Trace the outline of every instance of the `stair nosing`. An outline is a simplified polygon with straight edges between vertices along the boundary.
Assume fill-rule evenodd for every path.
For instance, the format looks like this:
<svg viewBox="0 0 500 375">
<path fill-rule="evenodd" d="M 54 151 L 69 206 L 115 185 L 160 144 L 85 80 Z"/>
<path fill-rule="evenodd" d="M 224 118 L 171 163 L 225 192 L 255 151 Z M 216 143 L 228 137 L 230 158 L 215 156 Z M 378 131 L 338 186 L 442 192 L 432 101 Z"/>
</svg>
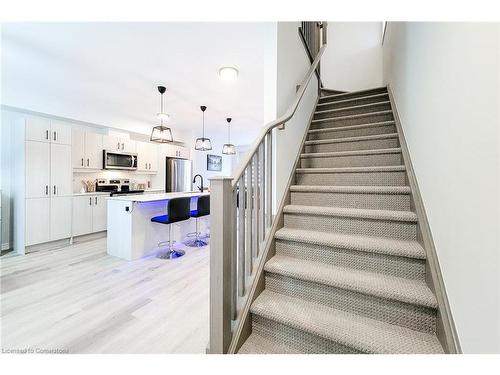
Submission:
<svg viewBox="0 0 500 375">
<path fill-rule="evenodd" d="M 434 309 L 438 309 L 437 301 L 431 290 L 425 285 L 425 281 L 410 279 L 394 276 L 388 276 L 381 273 L 370 272 L 335 266 L 328 264 L 281 255 L 276 255 L 267 261 L 264 267 L 265 272 L 271 273 L 324 285 L 357 293 L 373 296 L 384 299 Z M 392 293 L 387 293 L 385 288 L 379 288 L 370 282 L 363 283 L 363 276 L 369 279 L 384 279 L 389 283 L 383 286 L 387 287 L 392 282 L 395 284 L 400 283 L 409 285 L 392 285 Z M 278 268 L 275 264 L 281 261 L 298 264 L 301 270 L 291 270 L 289 266 L 286 270 Z M 415 289 L 420 288 L 424 298 L 410 297 L 404 294 L 410 286 Z M 300 271 L 307 268 L 307 266 L 317 267 L 318 272 L 313 275 Z M 337 277 L 340 273 L 346 273 L 354 276 L 343 280 Z M 323 277 L 319 277 L 321 273 Z"/>
<path fill-rule="evenodd" d="M 348 119 L 351 118 L 364 117 L 368 117 L 374 115 L 384 114 L 393 113 L 392 109 L 390 110 L 380 111 L 374 112 L 370 112 L 366 113 L 358 114 L 344 116 L 325 118 L 312 120 L 311 123 L 318 123 L 325 122 Z"/>
<path fill-rule="evenodd" d="M 390 102 L 388 99 L 387 101 L 370 103 L 366 104 L 359 105 L 355 106 L 347 107 L 332 109 L 325 110 L 321 111 L 315 111 L 315 114 L 319 114 L 329 112 L 335 112 L 344 110 L 348 110 L 357 108 L 361 108 L 378 105 L 383 104 L 390 104 Z"/>
<path fill-rule="evenodd" d="M 356 185 L 353 186 L 345 185 L 290 185 L 290 192 L 303 192 L 326 193 L 341 193 L 364 194 L 374 194 L 397 195 L 411 195 L 411 189 L 408 185 L 394 186 L 380 186 L 376 185 L 372 186 Z"/>
<path fill-rule="evenodd" d="M 290 204 L 283 208 L 284 215 L 293 214 L 318 216 L 341 217 L 387 221 L 417 223 L 417 216 L 414 212 L 410 211 L 382 210 L 337 207 L 317 206 Z"/>
<path fill-rule="evenodd" d="M 327 152 L 305 153 L 301 153 L 300 158 L 324 158 L 334 157 L 357 156 L 371 155 L 392 154 L 397 154 L 402 152 L 402 150 L 399 146 L 394 148 L 377 149 L 363 150 L 339 151 Z"/>
<path fill-rule="evenodd" d="M 322 96 L 321 98 L 328 98 L 339 97 L 343 95 L 357 94 L 374 90 L 383 89 L 383 88 L 387 89 L 387 86 L 382 86 L 378 87 L 374 87 L 374 88 L 360 90 L 338 94 Z M 386 94 L 388 93 L 386 90 Z"/>
<path fill-rule="evenodd" d="M 384 134 L 381 134 L 361 136 L 350 137 L 336 138 L 332 138 L 320 140 L 308 140 L 304 142 L 306 146 L 310 145 L 323 144 L 337 143 L 350 142 L 354 142 L 374 140 L 398 138 L 398 133 L 388 133 Z"/>
<path fill-rule="evenodd" d="M 308 168 L 296 168 L 295 173 L 322 173 L 367 173 L 390 172 L 399 172 L 406 171 L 406 168 L 404 164 L 400 165 L 390 166 L 381 166 L 359 167 L 336 167 L 328 168 L 324 167 Z"/>
<path fill-rule="evenodd" d="M 341 103 L 349 101 L 360 100 L 371 98 L 379 96 L 386 96 L 388 95 L 387 91 L 386 93 L 382 93 L 364 96 L 362 97 L 358 97 L 347 99 L 337 101 L 329 102 L 320 102 L 316 105 L 319 106 L 330 105 L 336 103 Z M 327 96 L 324 96 L 319 99 L 326 97 Z"/>
<path fill-rule="evenodd" d="M 323 246 L 334 248 L 339 248 L 367 253 L 372 253 L 390 256 L 400 257 L 423 260 L 427 259 L 425 251 L 417 241 L 396 239 L 390 238 L 340 233 L 328 233 L 302 229 L 282 227 L 275 234 L 275 239 L 285 241 L 297 242 Z M 367 239 L 371 240 L 367 245 L 362 241 Z M 408 251 L 401 251 L 401 249 L 411 249 Z"/>
<path fill-rule="evenodd" d="M 305 301 L 298 298 L 264 290 L 253 303 L 251 308 L 251 312 L 269 320 L 275 321 L 295 329 L 309 333 L 363 352 L 382 353 L 398 353 L 397 347 L 391 350 L 383 345 L 380 347 L 375 343 L 370 341 L 360 342 L 351 338 L 354 337 L 363 340 L 370 335 L 360 334 L 362 331 L 369 332 L 370 328 L 379 331 L 383 331 L 385 336 L 398 334 L 408 339 L 414 348 L 414 343 L 419 341 L 424 343 L 424 338 L 431 340 L 437 345 L 442 353 L 442 349 L 436 336 L 431 334 L 417 331 L 368 318 L 358 315 L 327 307 L 314 303 Z M 325 317 L 325 312 L 330 312 L 329 318 L 333 321 L 351 321 L 354 319 L 358 320 L 359 326 L 355 334 L 351 334 L 352 328 L 347 332 L 341 329 L 333 329 L 326 331 L 322 331 L 318 329 L 309 322 L 321 319 L 311 319 L 311 317 Z M 290 314 L 289 320 L 282 316 L 282 311 L 269 311 L 267 306 L 265 305 L 266 299 L 274 300 L 281 299 L 282 305 L 291 307 L 295 307 L 301 303 L 307 303 L 308 310 L 310 311 L 309 320 L 300 320 L 301 314 Z M 435 345 L 428 344 L 431 347 Z"/>
<path fill-rule="evenodd" d="M 338 127 L 333 127 L 317 129 L 311 129 L 307 132 L 311 134 L 312 134 L 332 132 L 339 131 L 344 131 L 360 129 L 385 126 L 395 125 L 395 121 L 391 120 L 392 121 L 384 121 L 372 123 L 362 124 L 351 125 Z"/>
</svg>

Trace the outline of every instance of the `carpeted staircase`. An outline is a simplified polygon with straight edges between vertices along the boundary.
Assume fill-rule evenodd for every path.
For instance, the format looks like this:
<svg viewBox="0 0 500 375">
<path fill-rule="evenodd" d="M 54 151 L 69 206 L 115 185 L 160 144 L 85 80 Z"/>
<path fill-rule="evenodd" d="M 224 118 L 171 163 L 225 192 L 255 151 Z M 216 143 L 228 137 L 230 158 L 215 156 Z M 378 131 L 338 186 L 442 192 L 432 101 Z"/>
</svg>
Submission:
<svg viewBox="0 0 500 375">
<path fill-rule="evenodd" d="M 426 252 L 417 241 L 417 217 L 411 208 L 410 193 L 393 115 L 386 87 L 357 92 L 322 96 L 319 101 L 295 178 L 295 184 L 290 187 L 291 201 L 284 209 L 284 227 L 275 232 L 276 254 L 265 264 L 265 289 L 251 305 L 252 332 L 238 353 L 444 353 L 436 334 L 437 301 L 425 281 Z"/>
</svg>

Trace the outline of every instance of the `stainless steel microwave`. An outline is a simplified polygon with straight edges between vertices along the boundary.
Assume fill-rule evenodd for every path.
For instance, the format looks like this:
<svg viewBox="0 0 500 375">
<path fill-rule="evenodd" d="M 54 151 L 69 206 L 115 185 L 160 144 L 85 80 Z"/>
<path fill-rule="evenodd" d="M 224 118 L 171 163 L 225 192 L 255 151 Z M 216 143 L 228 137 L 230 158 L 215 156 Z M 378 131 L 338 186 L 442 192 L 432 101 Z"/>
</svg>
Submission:
<svg viewBox="0 0 500 375">
<path fill-rule="evenodd" d="M 137 154 L 103 150 L 103 169 L 126 170 L 137 170 Z"/>
</svg>

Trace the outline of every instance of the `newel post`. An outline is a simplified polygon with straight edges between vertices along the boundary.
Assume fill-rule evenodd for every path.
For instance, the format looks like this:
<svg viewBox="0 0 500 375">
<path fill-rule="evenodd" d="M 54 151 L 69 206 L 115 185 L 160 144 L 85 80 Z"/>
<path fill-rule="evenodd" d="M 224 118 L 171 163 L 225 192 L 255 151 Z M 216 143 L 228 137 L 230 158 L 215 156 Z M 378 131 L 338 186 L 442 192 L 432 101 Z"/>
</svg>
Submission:
<svg viewBox="0 0 500 375">
<path fill-rule="evenodd" d="M 232 202 L 232 177 L 212 177 L 210 181 L 210 283 L 209 320 L 209 344 L 207 352 L 211 354 L 220 354 L 227 353 L 231 339 L 231 318 L 232 288 L 231 284 L 232 228 L 234 222 L 232 217 L 233 213 Z"/>
</svg>

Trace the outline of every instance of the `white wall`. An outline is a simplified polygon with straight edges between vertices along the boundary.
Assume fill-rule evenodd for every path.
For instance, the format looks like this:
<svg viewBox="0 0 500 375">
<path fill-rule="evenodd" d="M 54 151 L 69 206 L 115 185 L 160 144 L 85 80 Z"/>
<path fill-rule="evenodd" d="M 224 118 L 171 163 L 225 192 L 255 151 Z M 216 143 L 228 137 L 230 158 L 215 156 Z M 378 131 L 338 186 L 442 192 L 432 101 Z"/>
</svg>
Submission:
<svg viewBox="0 0 500 375">
<path fill-rule="evenodd" d="M 296 93 L 296 87 L 302 80 L 310 67 L 310 63 L 298 33 L 299 22 L 279 22 L 277 29 L 277 78 L 276 105 L 278 117 L 283 115 L 294 100 Z M 284 192 L 298 151 L 317 97 L 317 81 L 314 74 L 312 79 L 292 120 L 287 123 L 284 130 L 275 130 L 276 139 L 275 150 L 277 156 L 274 171 L 276 196 L 275 202 L 279 203 Z"/>
<path fill-rule="evenodd" d="M 392 87 L 429 221 L 459 337 L 464 353 L 500 353 L 499 260 L 499 163 L 500 83 L 500 24 L 448 23 L 391 23 L 388 26 L 384 43 L 384 78 Z"/>
<path fill-rule="evenodd" d="M 353 91 L 382 86 L 382 22 L 328 22 L 327 35 L 328 46 L 321 61 L 321 76 L 324 87 L 344 91 Z"/>
<path fill-rule="evenodd" d="M 232 167 L 233 159 L 237 156 L 225 155 L 222 154 L 222 150 L 223 144 L 227 143 L 227 132 L 214 132 L 212 131 L 204 136 L 211 138 L 212 150 L 210 151 L 198 151 L 194 150 L 194 140 L 202 135 L 197 132 L 193 132 L 191 137 L 193 143 L 190 145 L 191 149 L 191 155 L 193 162 L 193 175 L 200 174 L 203 178 L 203 182 L 205 187 L 210 185 L 209 179 L 216 176 L 232 176 Z M 222 171 L 207 171 L 207 154 L 222 156 Z M 193 187 L 199 186 L 200 181 L 199 177 Z"/>
</svg>

